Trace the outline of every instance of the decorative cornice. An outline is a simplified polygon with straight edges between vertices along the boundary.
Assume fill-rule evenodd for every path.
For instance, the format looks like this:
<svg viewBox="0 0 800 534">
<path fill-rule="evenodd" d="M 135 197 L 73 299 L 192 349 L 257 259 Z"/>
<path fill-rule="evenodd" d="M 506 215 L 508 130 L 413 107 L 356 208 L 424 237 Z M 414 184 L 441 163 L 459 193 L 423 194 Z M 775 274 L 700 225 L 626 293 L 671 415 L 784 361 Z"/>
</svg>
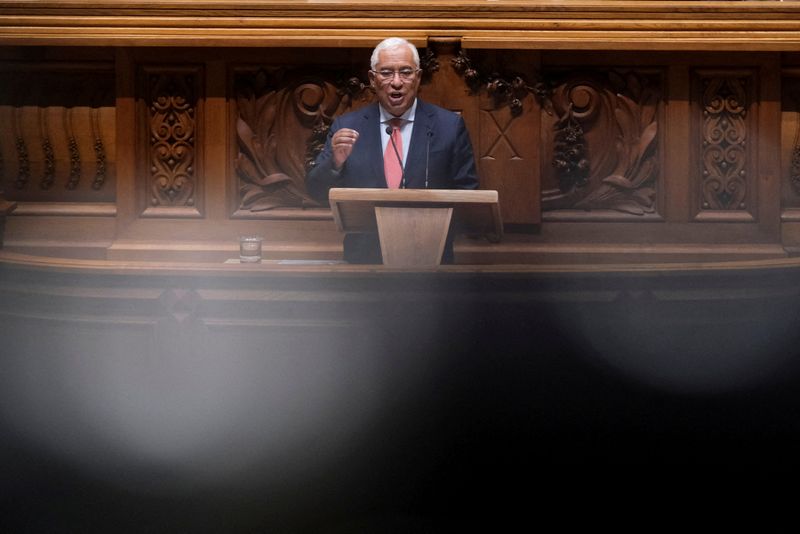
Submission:
<svg viewBox="0 0 800 534">
<path fill-rule="evenodd" d="M 429 37 L 458 37 L 466 48 L 651 50 L 724 50 L 781 51 L 800 50 L 800 3 L 775 0 L 747 1 L 569 0 L 406 0 L 400 10 L 372 0 L 313 0 L 298 2 L 283 0 L 241 0 L 234 3 L 215 0 L 112 1 L 46 0 L 0 0 L 0 45 L 171 46 L 345 47 L 370 46 L 386 35 L 399 35 L 423 46 Z"/>
</svg>

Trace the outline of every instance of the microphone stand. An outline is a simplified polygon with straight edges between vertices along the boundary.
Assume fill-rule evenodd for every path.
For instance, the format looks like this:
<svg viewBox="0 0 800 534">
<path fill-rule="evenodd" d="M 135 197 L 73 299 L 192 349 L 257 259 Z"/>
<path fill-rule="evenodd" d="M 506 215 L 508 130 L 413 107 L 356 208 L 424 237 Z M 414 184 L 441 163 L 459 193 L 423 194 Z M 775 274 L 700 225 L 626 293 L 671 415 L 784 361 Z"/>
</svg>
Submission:
<svg viewBox="0 0 800 534">
<path fill-rule="evenodd" d="M 431 139 L 434 133 L 429 129 L 426 133 L 427 138 L 426 151 L 426 158 L 425 177 L 425 181 L 424 188 L 428 190 L 429 178 L 429 169 L 430 149 Z"/>
</svg>

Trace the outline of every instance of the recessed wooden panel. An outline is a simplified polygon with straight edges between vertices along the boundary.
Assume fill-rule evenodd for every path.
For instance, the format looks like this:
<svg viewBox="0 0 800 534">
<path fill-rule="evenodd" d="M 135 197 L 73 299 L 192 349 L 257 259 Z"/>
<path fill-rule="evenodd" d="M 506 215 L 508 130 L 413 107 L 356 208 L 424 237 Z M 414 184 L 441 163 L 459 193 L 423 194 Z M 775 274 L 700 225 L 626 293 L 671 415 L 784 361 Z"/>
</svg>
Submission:
<svg viewBox="0 0 800 534">
<path fill-rule="evenodd" d="M 756 156 L 758 124 L 755 85 L 755 71 L 748 69 L 698 69 L 693 72 L 692 89 L 692 161 L 693 187 L 692 200 L 695 218 L 706 222 L 755 221 L 757 217 Z"/>
<path fill-rule="evenodd" d="M 552 69 L 543 74 L 542 149 L 542 206 L 549 220 L 652 220 L 659 216 L 658 193 L 662 176 L 661 138 L 663 134 L 663 75 L 661 71 L 612 67 L 601 70 L 589 67 L 578 67 L 567 71 Z"/>
<path fill-rule="evenodd" d="M 49 62 L 38 64 L 6 62 L 0 64 L 0 121 L 4 126 L 0 131 L 0 190 L 5 190 L 6 199 L 41 202 L 113 202 L 115 195 L 115 130 L 114 77 L 112 65 L 105 63 Z"/>
<path fill-rule="evenodd" d="M 781 184 L 782 206 L 784 210 L 800 210 L 800 69 L 794 68 L 784 73 L 782 88 L 781 111 L 782 115 L 781 128 L 781 162 L 783 170 Z M 798 220 L 797 216 L 793 216 L 792 220 Z"/>
<path fill-rule="evenodd" d="M 237 218 L 266 214 L 279 218 L 304 215 L 297 208 L 321 207 L 306 192 L 305 175 L 325 143 L 329 128 L 336 116 L 356 109 L 374 100 L 374 94 L 368 90 L 366 61 L 362 67 L 322 67 L 314 65 L 292 67 L 263 65 L 259 66 L 238 66 L 233 69 L 233 124 L 231 144 L 233 157 L 232 164 L 233 179 L 236 183 L 234 214 Z M 313 218 L 313 211 L 304 214 Z"/>
<path fill-rule="evenodd" d="M 139 192 L 141 215 L 145 217 L 197 217 L 202 215 L 203 143 L 203 69 L 199 66 L 160 66 L 150 65 L 139 67 L 139 104 L 141 129 L 139 140 L 139 168 L 137 188 Z"/>
<path fill-rule="evenodd" d="M 431 39 L 429 47 L 436 61 L 436 67 L 427 84 L 423 84 L 420 90 L 421 97 L 462 115 L 472 140 L 480 181 L 480 188 L 498 191 L 503 220 L 507 224 L 535 224 L 540 222 L 538 150 L 536 135 L 538 128 L 538 106 L 530 90 L 539 55 L 534 52 L 519 52 L 500 54 L 485 51 L 460 49 L 458 39 Z"/>
</svg>

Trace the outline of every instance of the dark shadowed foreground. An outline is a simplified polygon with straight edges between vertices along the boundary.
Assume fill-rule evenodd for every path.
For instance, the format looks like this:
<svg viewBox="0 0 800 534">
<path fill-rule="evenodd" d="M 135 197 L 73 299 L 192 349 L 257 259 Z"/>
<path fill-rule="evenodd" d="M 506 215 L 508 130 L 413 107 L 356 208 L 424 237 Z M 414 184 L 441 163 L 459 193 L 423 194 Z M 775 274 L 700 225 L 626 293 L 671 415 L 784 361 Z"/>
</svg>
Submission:
<svg viewBox="0 0 800 534">
<path fill-rule="evenodd" d="M 800 418 L 797 316 L 800 277 L 791 263 L 712 269 L 675 266 L 667 270 L 515 269 L 402 273 L 376 268 L 232 268 L 184 273 L 172 265 L 145 269 L 74 262 L 52 267 L 8 260 L 0 272 L 0 444 L 4 532 L 509 532 L 511 524 L 562 532 L 602 527 L 640 532 L 759 526 L 779 525 L 797 472 Z"/>
</svg>

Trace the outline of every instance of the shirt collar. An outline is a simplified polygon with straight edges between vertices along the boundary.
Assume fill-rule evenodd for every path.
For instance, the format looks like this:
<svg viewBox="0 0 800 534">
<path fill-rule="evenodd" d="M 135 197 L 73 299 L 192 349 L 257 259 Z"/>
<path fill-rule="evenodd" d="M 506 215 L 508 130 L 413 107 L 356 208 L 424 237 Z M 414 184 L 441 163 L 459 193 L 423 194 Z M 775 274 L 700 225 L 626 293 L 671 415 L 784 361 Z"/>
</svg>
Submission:
<svg viewBox="0 0 800 534">
<path fill-rule="evenodd" d="M 411 106 L 401 116 L 396 118 L 403 119 L 405 123 L 414 121 L 417 104 L 417 99 L 415 98 Z M 379 105 L 380 115 L 382 124 L 386 124 L 395 117 L 385 111 L 383 107 Z"/>
</svg>

